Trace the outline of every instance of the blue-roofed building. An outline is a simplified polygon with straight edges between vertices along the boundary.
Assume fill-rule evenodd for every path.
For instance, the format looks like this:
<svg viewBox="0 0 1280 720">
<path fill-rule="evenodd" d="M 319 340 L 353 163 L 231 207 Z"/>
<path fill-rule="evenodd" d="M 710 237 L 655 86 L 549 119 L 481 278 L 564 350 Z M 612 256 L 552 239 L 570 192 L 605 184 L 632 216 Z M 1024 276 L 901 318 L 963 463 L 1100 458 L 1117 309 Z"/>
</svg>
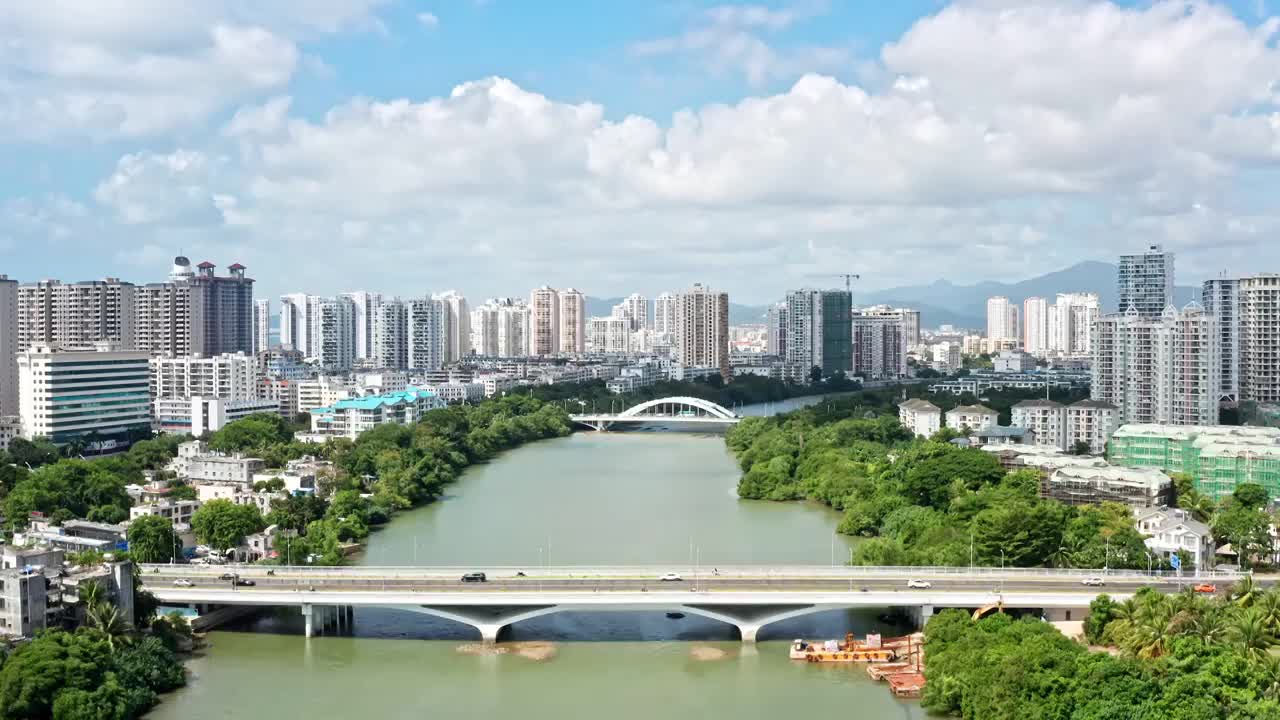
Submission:
<svg viewBox="0 0 1280 720">
<path fill-rule="evenodd" d="M 323 442 L 328 439 L 342 437 L 355 439 L 360 433 L 386 423 L 396 423 L 405 424 L 414 422 L 429 410 L 446 407 L 446 403 L 432 391 L 410 386 L 403 391 L 341 400 L 330 406 L 317 408 L 311 411 L 312 431 L 298 436 L 302 441 Z"/>
</svg>

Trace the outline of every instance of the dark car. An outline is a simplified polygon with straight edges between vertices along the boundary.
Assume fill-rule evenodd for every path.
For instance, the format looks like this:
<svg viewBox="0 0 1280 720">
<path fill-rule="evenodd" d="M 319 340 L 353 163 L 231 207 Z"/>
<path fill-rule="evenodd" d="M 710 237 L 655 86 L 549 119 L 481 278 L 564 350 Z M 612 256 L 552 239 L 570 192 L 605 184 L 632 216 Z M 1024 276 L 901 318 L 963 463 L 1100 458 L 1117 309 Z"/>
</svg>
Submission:
<svg viewBox="0 0 1280 720">
<path fill-rule="evenodd" d="M 243 586 L 250 587 L 255 586 L 256 582 L 250 579 L 246 579 L 236 578 L 234 582 L 235 586 Z"/>
<path fill-rule="evenodd" d="M 482 583 L 487 581 L 486 573 L 480 572 L 472 572 L 464 574 L 461 578 L 461 582 L 465 583 L 478 582 Z"/>
<path fill-rule="evenodd" d="M 234 573 L 224 573 L 220 576 L 220 580 L 227 581 L 233 581 L 237 580 L 239 576 Z"/>
</svg>

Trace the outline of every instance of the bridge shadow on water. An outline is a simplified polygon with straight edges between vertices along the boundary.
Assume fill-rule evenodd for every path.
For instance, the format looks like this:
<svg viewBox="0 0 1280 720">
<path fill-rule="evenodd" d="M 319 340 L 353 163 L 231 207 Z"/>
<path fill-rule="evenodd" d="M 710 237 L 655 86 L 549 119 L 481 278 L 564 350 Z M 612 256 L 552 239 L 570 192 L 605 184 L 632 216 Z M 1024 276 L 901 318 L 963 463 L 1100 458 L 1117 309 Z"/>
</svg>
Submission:
<svg viewBox="0 0 1280 720">
<path fill-rule="evenodd" d="M 617 612 L 604 611 L 596 612 L 566 611 L 518 622 L 503 629 L 499 641 L 616 642 L 652 641 L 665 642 L 696 641 L 734 641 L 740 639 L 736 628 L 732 625 L 690 613 L 674 617 L 664 612 L 633 611 Z M 849 632 L 860 635 L 878 632 L 888 635 L 901 635 L 911 630 L 905 619 L 889 617 L 884 610 L 859 609 L 826 611 L 781 621 L 764 627 L 757 636 L 757 641 L 838 638 Z M 410 639 L 465 642 L 479 640 L 478 632 L 469 625 L 410 611 L 384 608 L 355 608 L 352 629 L 341 634 L 362 638 Z M 227 624 L 220 631 L 302 635 L 304 631 L 303 618 L 296 609 L 280 608 Z"/>
</svg>

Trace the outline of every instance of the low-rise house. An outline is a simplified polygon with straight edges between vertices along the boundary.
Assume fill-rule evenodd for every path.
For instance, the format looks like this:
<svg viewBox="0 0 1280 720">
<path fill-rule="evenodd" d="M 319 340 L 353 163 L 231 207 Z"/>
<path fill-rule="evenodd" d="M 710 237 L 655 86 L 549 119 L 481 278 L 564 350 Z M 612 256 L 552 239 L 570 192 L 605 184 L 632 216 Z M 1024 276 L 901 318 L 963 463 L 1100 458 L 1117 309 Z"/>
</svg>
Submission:
<svg viewBox="0 0 1280 720">
<path fill-rule="evenodd" d="M 198 498 L 201 503 L 207 503 L 213 500 L 224 499 L 239 505 L 253 505 L 264 515 L 271 511 L 271 501 L 278 499 L 284 499 L 288 497 L 288 492 L 256 492 L 234 484 L 203 484 L 197 487 Z"/>
<path fill-rule="evenodd" d="M 88 538 L 107 541 L 115 545 L 120 545 L 125 541 L 126 529 L 124 525 L 102 523 L 80 520 L 67 520 L 61 526 L 63 534 L 75 537 Z"/>
<path fill-rule="evenodd" d="M 973 432 L 970 438 L 973 445 L 985 446 L 1034 445 L 1036 441 L 1036 432 L 1032 429 L 1020 427 L 1007 427 L 997 425 L 986 429 Z"/>
<path fill-rule="evenodd" d="M 969 405 L 965 406 L 958 406 L 946 413 L 946 427 L 961 432 L 975 432 L 987 430 L 996 426 L 999 415 L 996 411 L 981 405 Z"/>
<path fill-rule="evenodd" d="M 1111 467 L 1064 466 L 1042 476 L 1040 487 L 1040 497 L 1051 498 L 1070 505 L 1090 505 L 1105 502 L 1115 502 L 1141 508 L 1157 507 L 1169 504 L 1173 499 L 1173 486 L 1171 478 L 1159 470 Z"/>
<path fill-rule="evenodd" d="M 1060 403 L 1046 399 L 1032 399 L 1019 402 L 1011 408 L 1011 422 L 1013 426 L 1035 430 L 1036 443 L 1065 451 L 1069 449 L 1067 442 L 1067 416 L 1066 407 Z"/>
<path fill-rule="evenodd" d="M 136 505 L 130 509 L 130 519 L 135 520 L 141 517 L 154 515 L 168 519 L 174 524 L 189 524 L 193 515 L 202 504 L 199 500 L 166 500 L 158 501 Z"/>
<path fill-rule="evenodd" d="M 171 461 L 167 469 L 175 473 L 178 478 L 195 483 L 202 482 L 233 482 L 247 484 L 251 482 L 253 474 L 266 468 L 263 459 L 247 457 L 237 454 L 226 454 L 209 451 L 207 445 L 201 441 L 191 441 L 179 445 L 178 456 Z"/>
<path fill-rule="evenodd" d="M 311 412 L 312 429 L 310 433 L 298 434 L 299 439 L 308 442 L 323 442 L 331 438 L 357 438 L 362 432 L 387 423 L 409 424 L 416 421 L 429 410 L 446 407 L 444 401 L 433 392 L 411 386 L 403 392 L 340 400 L 331 406 L 314 408 Z"/>
<path fill-rule="evenodd" d="M 938 432 L 941 427 L 942 414 L 940 408 L 927 400 L 919 399 L 910 399 L 899 404 L 899 419 L 902 425 L 918 437 L 929 437 Z"/>
<path fill-rule="evenodd" d="M 1180 550 L 1191 555 L 1196 569 L 1214 567 L 1216 546 L 1210 530 L 1206 524 L 1196 520 L 1185 510 L 1164 507 L 1134 510 L 1136 528 L 1146 537 L 1145 544 L 1154 553 L 1166 560 Z M 1183 568 L 1184 573 L 1190 568 Z"/>
</svg>

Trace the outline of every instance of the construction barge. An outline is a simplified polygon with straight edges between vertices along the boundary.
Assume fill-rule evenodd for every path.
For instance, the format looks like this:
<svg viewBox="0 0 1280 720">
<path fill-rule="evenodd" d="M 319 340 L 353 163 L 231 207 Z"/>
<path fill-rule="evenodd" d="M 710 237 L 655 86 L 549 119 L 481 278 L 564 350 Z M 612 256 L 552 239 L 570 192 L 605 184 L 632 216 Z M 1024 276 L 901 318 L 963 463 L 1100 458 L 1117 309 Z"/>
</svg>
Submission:
<svg viewBox="0 0 1280 720">
<path fill-rule="evenodd" d="M 878 634 L 868 634 L 864 640 L 859 640 L 850 632 L 843 640 L 811 641 L 800 639 L 793 640 L 789 654 L 790 659 L 818 663 L 855 663 L 878 664 L 891 663 L 898 659 L 901 651 L 905 650 L 908 657 L 911 653 L 911 636 L 885 639 Z"/>
</svg>

